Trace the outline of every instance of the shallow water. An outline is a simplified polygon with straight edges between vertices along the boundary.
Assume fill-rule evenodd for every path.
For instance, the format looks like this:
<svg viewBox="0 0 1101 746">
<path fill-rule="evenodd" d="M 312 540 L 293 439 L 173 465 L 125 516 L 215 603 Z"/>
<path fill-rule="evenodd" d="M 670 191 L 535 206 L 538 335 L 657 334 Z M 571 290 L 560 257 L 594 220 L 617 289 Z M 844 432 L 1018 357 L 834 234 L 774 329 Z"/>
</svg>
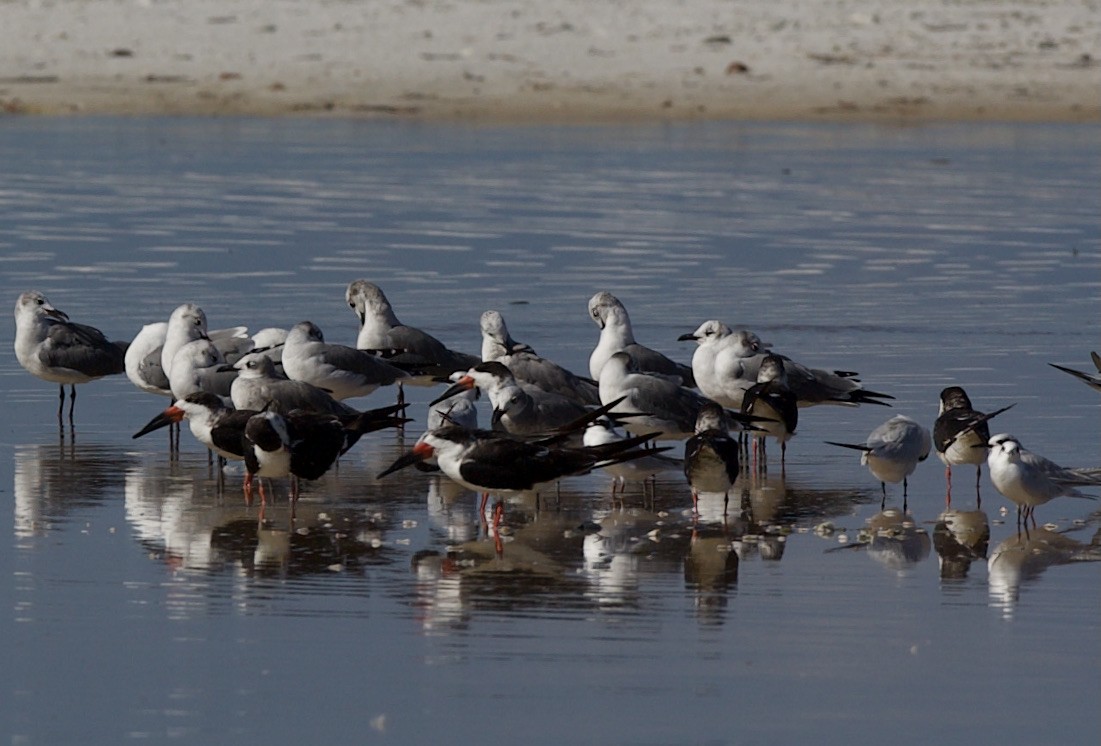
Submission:
<svg viewBox="0 0 1101 746">
<path fill-rule="evenodd" d="M 956 468 L 952 521 L 990 525 L 989 545 L 967 552 L 943 531 L 944 468 L 931 458 L 911 478 L 906 525 L 896 484 L 881 515 L 878 485 L 853 455 L 822 441 L 858 441 L 891 414 L 906 413 L 932 426 L 941 387 L 962 384 L 981 410 L 1017 403 L 993 425 L 1064 465 L 1099 464 L 1099 395 L 1046 363 L 1090 370 L 1089 350 L 1101 349 L 1101 233 L 1096 205 L 1101 134 L 1094 126 L 949 126 L 912 129 L 787 125 L 475 128 L 320 121 L 0 119 L 0 296 L 38 287 L 73 318 L 125 339 L 187 300 L 204 306 L 212 325 L 287 326 L 309 317 L 335 342 L 354 344 L 356 325 L 342 292 L 358 276 L 382 285 L 402 319 L 472 353 L 479 350 L 478 315 L 501 309 L 514 336 L 581 374 L 599 332 L 586 316 L 587 298 L 607 288 L 628 306 L 639 340 L 687 362 L 693 348 L 675 339 L 710 317 L 755 330 L 785 353 L 814 366 L 860 371 L 867 387 L 895 395 L 894 407 L 804 409 L 785 471 L 740 479 L 724 522 L 721 496 L 705 496 L 697 522 L 681 475 L 661 474 L 652 493 L 631 483 L 624 505 L 614 504 L 604 475 L 568 479 L 558 494 L 508 503 L 500 552 L 476 511 L 476 496 L 412 470 L 374 479 L 417 435 L 374 434 L 304 494 L 293 526 L 283 498 L 260 521 L 236 490 L 239 467 L 219 494 L 205 455 L 185 431 L 180 459 L 171 462 L 162 434 L 129 438 L 165 404 L 117 377 L 79 388 L 76 434 L 56 430 L 56 388 L 24 373 L 11 353 L 0 358 L 0 495 L 11 485 L 12 530 L 0 549 L 9 569 L 4 718 L 11 743 L 116 742 L 129 739 L 216 742 L 515 740 L 531 743 L 978 741 L 1096 743 L 1101 730 L 1098 565 L 1068 559 L 1097 554 L 1098 504 L 1064 497 L 1036 510 L 1062 545 L 1050 556 L 1019 545 L 1010 506 L 983 476 L 981 512 L 976 512 L 971 468 Z M 414 418 L 437 392 L 411 388 Z M 393 395 L 383 390 L 354 403 L 379 407 Z"/>
</svg>

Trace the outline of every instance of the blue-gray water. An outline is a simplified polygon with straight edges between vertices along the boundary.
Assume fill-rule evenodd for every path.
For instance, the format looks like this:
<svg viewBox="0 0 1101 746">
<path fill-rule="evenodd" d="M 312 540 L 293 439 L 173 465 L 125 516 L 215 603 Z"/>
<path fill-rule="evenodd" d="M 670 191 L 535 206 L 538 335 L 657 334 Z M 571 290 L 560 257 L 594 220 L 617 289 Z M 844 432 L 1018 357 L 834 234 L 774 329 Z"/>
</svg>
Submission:
<svg viewBox="0 0 1101 746">
<path fill-rule="evenodd" d="M 682 476 L 663 474 L 651 500 L 633 483 L 621 508 L 602 474 L 564 481 L 561 497 L 508 504 L 501 556 L 478 519 L 475 496 L 415 471 L 374 479 L 417 435 L 374 434 L 304 494 L 293 528 L 282 499 L 261 527 L 236 490 L 239 467 L 219 496 L 203 453 L 185 430 L 180 461 L 169 462 L 164 434 L 129 438 L 165 404 L 118 377 L 79 387 L 76 437 L 58 438 L 55 387 L 25 374 L 11 352 L 12 322 L 0 338 L 0 498 L 9 501 L 11 526 L 0 546 L 6 573 L 2 721 L 11 743 L 230 742 L 767 743 L 1098 742 L 1100 565 L 1032 558 L 1021 567 L 1012 507 L 983 476 L 981 507 L 990 526 L 989 548 L 971 557 L 952 550 L 935 528 L 944 505 L 944 467 L 932 457 L 910 479 L 910 528 L 862 535 L 868 520 L 881 521 L 878 485 L 854 455 L 822 441 L 858 441 L 891 414 L 906 413 L 932 426 L 941 387 L 962 384 L 980 410 L 1017 403 L 992 425 L 1066 466 L 1101 463 L 1100 395 L 1046 363 L 1091 370 L 1089 351 L 1101 348 L 1101 230 L 1097 207 L 1101 134 L 1096 126 L 933 126 L 909 129 L 794 124 L 483 128 L 317 121 L 0 119 L 0 298 L 39 288 L 73 318 L 125 339 L 187 300 L 202 304 L 213 326 L 285 326 L 310 318 L 335 342 L 354 344 L 357 321 L 342 300 L 346 283 L 361 276 L 383 286 L 400 317 L 471 353 L 479 350 L 478 316 L 489 307 L 502 311 L 514 336 L 580 373 L 599 333 L 586 314 L 587 298 L 605 288 L 625 301 L 639 340 L 688 362 L 693 347 L 675 339 L 710 317 L 755 330 L 784 353 L 813 366 L 860 371 L 868 387 L 897 396 L 894 407 L 804 409 L 785 473 L 740 480 L 724 526 L 720 499 L 706 498 L 696 523 Z M 1036 510 L 1070 544 L 1098 544 L 1098 503 L 1061 498 Z M 974 512 L 973 468 L 956 467 L 953 507 Z M 437 392 L 413 388 L 414 418 Z M 386 389 L 354 403 L 377 407 L 393 397 Z M 889 486 L 888 509 L 901 508 L 900 487 Z M 1008 541 L 999 570 L 986 563 Z"/>
</svg>

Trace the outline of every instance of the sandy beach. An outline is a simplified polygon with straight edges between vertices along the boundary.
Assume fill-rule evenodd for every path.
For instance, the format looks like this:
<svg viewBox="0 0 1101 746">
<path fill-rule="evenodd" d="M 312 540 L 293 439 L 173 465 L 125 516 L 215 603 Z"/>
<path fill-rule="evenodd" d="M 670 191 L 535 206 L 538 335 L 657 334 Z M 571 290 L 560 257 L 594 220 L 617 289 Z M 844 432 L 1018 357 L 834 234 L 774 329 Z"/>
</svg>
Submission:
<svg viewBox="0 0 1101 746">
<path fill-rule="evenodd" d="M 1101 4 L 1094 0 L 599 0 L 313 0 L 0 0 L 0 110 L 13 114 L 323 115 L 426 119 L 598 121 L 612 119 L 791 119 L 1085 121 L 1101 118 Z"/>
</svg>

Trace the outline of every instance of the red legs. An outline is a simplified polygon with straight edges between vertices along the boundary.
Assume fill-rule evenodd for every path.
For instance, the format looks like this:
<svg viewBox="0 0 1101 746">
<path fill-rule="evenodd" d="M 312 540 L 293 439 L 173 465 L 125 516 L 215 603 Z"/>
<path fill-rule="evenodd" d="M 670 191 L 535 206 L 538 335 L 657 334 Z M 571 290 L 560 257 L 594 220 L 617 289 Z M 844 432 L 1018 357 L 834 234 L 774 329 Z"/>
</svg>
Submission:
<svg viewBox="0 0 1101 746">
<path fill-rule="evenodd" d="M 945 505 L 946 509 L 951 507 L 952 489 L 952 473 L 950 465 L 946 465 L 945 475 L 947 487 L 945 499 Z"/>
<path fill-rule="evenodd" d="M 699 514 L 698 507 L 698 491 L 694 489 L 692 491 L 693 517 L 694 519 L 698 518 Z"/>
</svg>

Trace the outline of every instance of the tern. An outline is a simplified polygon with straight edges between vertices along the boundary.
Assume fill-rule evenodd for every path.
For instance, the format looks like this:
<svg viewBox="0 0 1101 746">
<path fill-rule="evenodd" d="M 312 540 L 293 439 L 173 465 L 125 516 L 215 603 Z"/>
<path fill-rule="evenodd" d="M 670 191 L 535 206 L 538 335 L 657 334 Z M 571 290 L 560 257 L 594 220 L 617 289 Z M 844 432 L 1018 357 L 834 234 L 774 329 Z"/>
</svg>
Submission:
<svg viewBox="0 0 1101 746">
<path fill-rule="evenodd" d="M 1092 360 L 1097 370 L 1096 374 L 1082 372 L 1069 368 L 1054 364 L 1049 363 L 1050 366 L 1074 376 L 1083 381 L 1092 388 L 1101 391 L 1101 356 L 1095 350 L 1091 355 Z"/>
<path fill-rule="evenodd" d="M 436 338 L 414 327 L 401 324 L 382 290 L 375 284 L 361 279 L 351 282 L 346 291 L 346 301 L 359 318 L 360 326 L 356 347 L 361 350 L 377 351 L 394 365 L 410 366 L 444 378 L 456 371 L 467 370 L 481 362 L 476 356 L 450 350 Z M 435 382 L 425 375 L 406 381 L 411 384 L 431 385 Z"/>
<path fill-rule="evenodd" d="M 330 393 L 333 398 L 339 400 L 367 395 L 381 386 L 390 385 L 409 377 L 407 373 L 389 364 L 382 359 L 365 351 L 341 345 L 326 343 L 319 327 L 310 321 L 302 321 L 291 328 L 283 345 L 281 358 L 285 372 L 289 379 L 311 384 Z"/>
<path fill-rule="evenodd" d="M 951 505 L 951 469 L 953 465 L 972 464 L 977 466 L 976 485 L 976 495 L 979 494 L 982 464 L 987 458 L 987 443 L 990 438 L 988 421 L 997 415 L 1011 408 L 1012 404 L 987 414 L 974 410 L 970 400 L 963 388 L 956 386 L 944 388 L 940 395 L 939 413 L 932 431 L 934 447 L 939 458 L 946 466 L 945 475 L 947 483 L 946 506 Z"/>
<path fill-rule="evenodd" d="M 926 460 L 932 448 L 932 440 L 929 431 L 914 420 L 903 415 L 896 415 L 872 431 L 864 444 L 851 444 L 829 441 L 828 444 L 862 451 L 861 461 L 881 483 L 882 496 L 881 509 L 886 503 L 886 482 L 896 483 L 902 482 L 904 500 L 903 511 L 907 509 L 907 478 L 915 470 L 918 463 Z"/>
<path fill-rule="evenodd" d="M 98 329 L 70 321 L 66 314 L 52 306 L 44 294 L 37 291 L 27 291 L 20 295 L 15 306 L 16 333 L 14 347 L 18 361 L 27 371 L 41 379 L 59 384 L 58 423 L 62 424 L 65 385 L 70 384 L 69 424 L 72 426 L 76 395 L 75 385 L 88 382 L 105 376 L 124 372 L 127 342 L 110 342 Z"/>
<path fill-rule="evenodd" d="M 1077 486 L 1101 486 L 1101 469 L 1072 469 L 1063 467 L 1024 448 L 1016 437 L 1005 433 L 992 436 L 987 443 L 988 449 L 987 462 L 991 480 L 998 491 L 1017 506 L 1018 533 L 1023 522 L 1027 533 L 1029 517 L 1035 527 L 1034 509 L 1059 496 L 1096 499 L 1077 490 Z"/>
<path fill-rule="evenodd" d="M 739 474 L 739 454 L 740 448 L 736 439 L 730 436 L 730 424 L 725 411 L 718 403 L 710 402 L 701 407 L 698 414 L 693 434 L 685 444 L 684 473 L 692 492 L 693 514 L 698 516 L 698 501 L 700 491 L 724 494 L 724 516 L 728 505 L 729 492 Z"/>
<path fill-rule="evenodd" d="M 480 317 L 480 326 L 483 339 L 482 348 L 482 362 L 497 361 L 507 366 L 518 381 L 536 386 L 541 389 L 573 400 L 582 405 L 598 406 L 600 402 L 598 387 L 594 380 L 583 378 L 539 355 L 528 345 L 516 342 L 510 335 L 502 315 L 497 310 L 487 310 Z"/>
<path fill-rule="evenodd" d="M 608 291 L 597 292 L 588 302 L 588 313 L 601 330 L 598 342 L 590 357 L 589 368 L 591 377 L 599 382 L 602 368 L 615 352 L 626 351 L 636 363 L 640 371 L 679 377 L 684 386 L 692 387 L 696 385 L 691 368 L 676 362 L 659 352 L 636 342 L 628 314 L 622 303 Z"/>
</svg>

